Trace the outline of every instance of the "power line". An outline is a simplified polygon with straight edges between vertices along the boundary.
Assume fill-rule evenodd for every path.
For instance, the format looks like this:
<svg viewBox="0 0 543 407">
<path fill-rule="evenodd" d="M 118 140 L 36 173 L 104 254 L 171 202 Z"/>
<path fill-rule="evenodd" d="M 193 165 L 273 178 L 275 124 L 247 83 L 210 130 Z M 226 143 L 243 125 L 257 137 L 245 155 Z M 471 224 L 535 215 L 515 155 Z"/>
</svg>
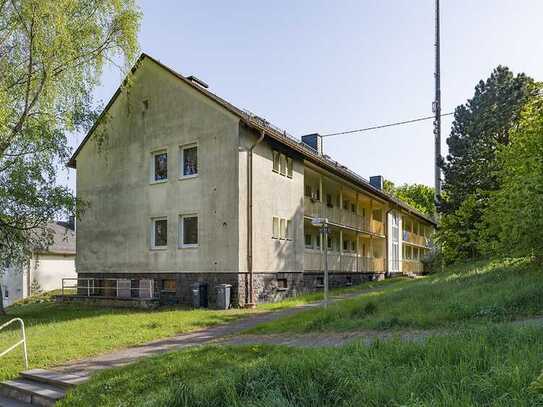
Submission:
<svg viewBox="0 0 543 407">
<path fill-rule="evenodd" d="M 434 115 L 430 116 L 422 117 L 403 121 L 390 123 L 369 127 L 358 129 L 334 133 L 324 134 L 320 137 L 326 137 L 356 133 L 369 131 L 383 128 L 396 126 L 408 124 L 427 120 L 436 119 Z M 451 115 L 455 112 L 450 112 L 439 115 L 442 117 Z"/>
</svg>

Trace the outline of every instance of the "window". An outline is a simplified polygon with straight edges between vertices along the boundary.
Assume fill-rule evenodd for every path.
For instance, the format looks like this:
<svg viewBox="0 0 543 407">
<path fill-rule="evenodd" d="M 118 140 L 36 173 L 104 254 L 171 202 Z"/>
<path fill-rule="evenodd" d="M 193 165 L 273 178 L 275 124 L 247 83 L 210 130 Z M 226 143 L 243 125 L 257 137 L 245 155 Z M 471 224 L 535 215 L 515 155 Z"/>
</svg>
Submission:
<svg viewBox="0 0 543 407">
<path fill-rule="evenodd" d="M 165 151 L 160 151 L 158 152 L 154 152 L 152 156 L 152 176 L 151 180 L 154 182 L 166 181 L 168 177 L 168 173 L 167 152 Z"/>
<path fill-rule="evenodd" d="M 151 245 L 153 249 L 162 248 L 167 248 L 167 218 L 156 218 L 152 220 L 151 241 Z"/>
<path fill-rule="evenodd" d="M 373 213 L 373 219 L 380 222 L 382 221 L 382 210 L 380 209 L 374 209 L 372 215 Z"/>
<path fill-rule="evenodd" d="M 330 194 L 326 194 L 326 203 L 328 207 L 333 207 L 332 199 L 332 195 Z"/>
<path fill-rule="evenodd" d="M 356 213 L 356 206 L 353 202 L 351 205 L 351 211 L 352 213 Z"/>
<path fill-rule="evenodd" d="M 351 243 L 347 240 L 344 240 L 343 243 L 343 251 L 349 251 L 349 243 Z"/>
<path fill-rule="evenodd" d="M 320 234 L 317 234 L 315 237 L 315 246 L 317 250 L 320 250 L 321 246 Z"/>
<path fill-rule="evenodd" d="M 315 281 L 315 286 L 318 287 L 323 287 L 324 285 L 324 277 L 317 277 Z"/>
<path fill-rule="evenodd" d="M 310 234 L 305 234 L 305 247 L 309 249 L 311 249 L 313 248 L 312 241 L 312 235 Z"/>
<path fill-rule="evenodd" d="M 279 222 L 279 218 L 277 217 L 273 217 L 273 224 L 272 233 L 272 237 L 277 239 L 280 237 Z"/>
<path fill-rule="evenodd" d="M 272 153 L 273 155 L 273 171 L 278 173 L 283 176 L 290 178 L 294 177 L 293 176 L 293 158 L 288 157 L 284 154 L 274 150 Z"/>
<path fill-rule="evenodd" d="M 355 240 L 352 240 L 351 243 L 351 248 L 353 252 L 356 252 L 357 250 L 357 244 Z"/>
<path fill-rule="evenodd" d="M 352 284 L 352 277 L 350 276 L 346 276 L 346 285 L 348 286 L 352 286 L 353 282 Z"/>
<path fill-rule="evenodd" d="M 181 247 L 194 247 L 198 246 L 198 215 L 180 215 L 180 222 L 179 231 L 180 239 L 179 239 Z"/>
<path fill-rule="evenodd" d="M 282 175 L 286 175 L 287 171 L 287 164 L 286 157 L 284 154 L 280 154 L 280 174 Z"/>
<path fill-rule="evenodd" d="M 343 203 L 343 208 L 344 210 L 348 210 L 349 206 L 349 202 L 348 200 L 344 200 Z"/>
<path fill-rule="evenodd" d="M 198 173 L 198 153 L 197 146 L 192 145 L 190 146 L 181 147 L 181 159 L 180 161 L 182 164 L 181 176 L 184 177 L 196 176 Z"/>
<path fill-rule="evenodd" d="M 287 158 L 287 176 L 288 178 L 292 178 L 293 176 L 293 162 L 292 158 L 288 157 Z"/>
<path fill-rule="evenodd" d="M 286 219 L 282 218 L 280 220 L 280 238 L 282 239 L 286 239 L 287 237 L 287 232 Z"/>
<path fill-rule="evenodd" d="M 312 190 L 310 185 L 305 185 L 304 190 L 304 194 L 306 197 L 310 197 L 311 199 L 312 195 Z"/>
<path fill-rule="evenodd" d="M 175 293 L 176 291 L 176 280 L 172 279 L 165 279 L 163 280 L 162 281 L 162 292 Z"/>
<path fill-rule="evenodd" d="M 327 240 L 327 245 L 328 249 L 332 250 L 333 248 L 333 242 L 334 238 L 330 236 L 329 236 Z"/>
<path fill-rule="evenodd" d="M 280 290 L 287 290 L 288 288 L 288 283 L 287 279 L 283 278 L 279 279 L 277 279 L 277 288 Z"/>
<path fill-rule="evenodd" d="M 292 220 L 287 220 L 286 229 L 286 237 L 288 240 L 292 240 L 294 237 L 294 231 L 292 225 Z"/>
</svg>

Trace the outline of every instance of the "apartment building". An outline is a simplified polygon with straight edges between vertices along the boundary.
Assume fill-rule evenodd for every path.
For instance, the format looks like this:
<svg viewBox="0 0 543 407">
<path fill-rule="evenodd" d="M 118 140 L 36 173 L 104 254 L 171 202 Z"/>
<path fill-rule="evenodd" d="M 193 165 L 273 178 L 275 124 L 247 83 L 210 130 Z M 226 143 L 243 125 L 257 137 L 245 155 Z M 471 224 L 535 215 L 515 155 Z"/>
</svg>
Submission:
<svg viewBox="0 0 543 407">
<path fill-rule="evenodd" d="M 76 268 L 80 279 L 93 287 L 114 284 L 110 289 L 97 292 L 102 296 L 157 297 L 164 301 L 186 303 L 191 301 L 191 286 L 197 282 L 207 285 L 209 301 L 213 303 L 216 284 L 226 283 L 232 285 L 233 303 L 242 306 L 272 300 L 323 287 L 323 237 L 310 221 L 317 217 L 326 217 L 331 227 L 327 244 L 331 286 L 345 286 L 395 273 L 414 273 L 422 271 L 421 259 L 427 254 L 434 221 L 383 191 L 382 177 L 362 178 L 323 153 L 322 140 L 318 134 L 307 135 L 298 140 L 250 112 L 237 108 L 209 91 L 207 85 L 197 78 L 183 76 L 143 53 L 133 68 L 128 86 L 119 88 L 69 162 L 69 166 L 77 169 L 77 194 L 88 206 L 78 223 Z"/>
</svg>

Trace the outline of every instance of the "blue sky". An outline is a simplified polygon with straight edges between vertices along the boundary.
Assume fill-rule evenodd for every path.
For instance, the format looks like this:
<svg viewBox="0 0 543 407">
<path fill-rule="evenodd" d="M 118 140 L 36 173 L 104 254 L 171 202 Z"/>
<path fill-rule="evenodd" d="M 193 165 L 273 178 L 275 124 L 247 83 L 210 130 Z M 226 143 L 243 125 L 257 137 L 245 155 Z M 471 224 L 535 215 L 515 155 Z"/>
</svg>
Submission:
<svg viewBox="0 0 543 407">
<path fill-rule="evenodd" d="M 386 0 L 330 1 L 308 0 L 272 1 L 155 1 L 139 1 L 143 16 L 139 40 L 141 49 L 184 75 L 194 74 L 209 84 L 211 90 L 239 107 L 247 108 L 297 137 L 312 132 L 328 133 L 430 115 L 433 97 L 434 43 L 433 0 Z M 524 72 L 538 80 L 543 80 L 542 0 L 442 0 L 442 112 L 452 111 L 471 96 L 478 80 L 488 77 L 492 69 L 500 64 L 509 66 L 515 73 Z M 433 138 L 431 121 L 352 135 L 327 138 L 324 146 L 325 152 L 365 177 L 380 174 L 397 183 L 415 182 L 433 185 Z M 105 104 L 122 80 L 122 75 L 115 67 L 104 72 L 102 84 L 94 93 Z M 62 174 L 60 181 L 74 188 L 76 176 L 71 169 L 68 174 Z M 443 122 L 443 154 L 447 154 L 445 141 L 452 120 L 445 118 Z M 74 147 L 84 135 L 75 135 L 72 141 Z"/>
</svg>

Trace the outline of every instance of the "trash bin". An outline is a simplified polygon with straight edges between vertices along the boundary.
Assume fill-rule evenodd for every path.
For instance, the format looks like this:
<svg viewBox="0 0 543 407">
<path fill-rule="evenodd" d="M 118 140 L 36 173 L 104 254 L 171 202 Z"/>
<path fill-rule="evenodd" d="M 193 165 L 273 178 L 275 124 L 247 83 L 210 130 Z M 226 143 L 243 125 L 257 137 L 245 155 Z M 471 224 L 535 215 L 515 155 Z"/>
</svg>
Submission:
<svg viewBox="0 0 543 407">
<path fill-rule="evenodd" d="M 217 286 L 216 285 L 217 303 L 217 309 L 230 309 L 231 287 L 233 287 L 229 284 L 221 284 Z"/>
<path fill-rule="evenodd" d="M 192 304 L 194 308 L 208 307 L 207 284 L 199 282 L 193 284 L 191 289 L 192 293 Z"/>
</svg>

